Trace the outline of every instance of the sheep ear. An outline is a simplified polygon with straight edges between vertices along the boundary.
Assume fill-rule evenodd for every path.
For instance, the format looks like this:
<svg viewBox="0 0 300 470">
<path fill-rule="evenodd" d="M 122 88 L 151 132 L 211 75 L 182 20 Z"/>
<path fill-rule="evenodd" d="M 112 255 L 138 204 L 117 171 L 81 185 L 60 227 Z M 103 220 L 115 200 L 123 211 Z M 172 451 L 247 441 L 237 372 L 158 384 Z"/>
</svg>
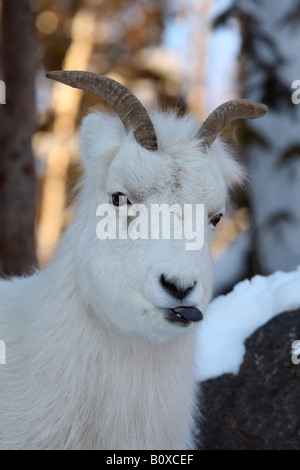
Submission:
<svg viewBox="0 0 300 470">
<path fill-rule="evenodd" d="M 103 160 L 106 156 L 110 156 L 117 151 L 120 146 L 122 135 L 124 132 L 121 121 L 116 117 L 99 112 L 90 114 L 83 119 L 80 132 L 80 151 L 83 164 L 85 168 L 89 168 L 94 162 Z"/>
<path fill-rule="evenodd" d="M 228 188 L 238 185 L 243 185 L 246 181 L 246 173 L 240 163 L 239 163 L 231 156 L 232 157 L 223 159 L 223 162 L 221 170 L 226 184 Z"/>
<path fill-rule="evenodd" d="M 246 173 L 243 167 L 236 159 L 231 148 L 229 147 L 223 142 L 219 140 L 215 142 L 213 150 L 209 150 L 212 159 L 218 166 L 221 172 L 227 187 L 231 187 L 237 185 L 243 185 L 246 181 Z"/>
</svg>

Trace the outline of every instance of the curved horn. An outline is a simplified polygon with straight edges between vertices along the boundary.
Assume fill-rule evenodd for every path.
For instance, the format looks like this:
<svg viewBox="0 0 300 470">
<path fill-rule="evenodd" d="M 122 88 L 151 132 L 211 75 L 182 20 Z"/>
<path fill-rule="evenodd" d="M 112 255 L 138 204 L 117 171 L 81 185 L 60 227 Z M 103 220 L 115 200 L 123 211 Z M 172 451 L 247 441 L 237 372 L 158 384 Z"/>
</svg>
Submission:
<svg viewBox="0 0 300 470">
<path fill-rule="evenodd" d="M 53 79 L 75 88 L 79 88 L 83 90 L 91 93 L 99 97 L 112 107 L 119 116 L 127 132 L 132 129 L 136 140 L 140 145 L 149 150 L 157 150 L 157 140 L 155 130 L 148 114 L 144 107 L 131 91 L 124 86 L 110 78 L 97 74 L 89 72 L 75 71 L 54 71 L 46 73 L 47 78 Z"/>
<path fill-rule="evenodd" d="M 264 116 L 268 109 L 266 105 L 253 101 L 245 99 L 239 99 L 226 102 L 215 109 L 208 117 L 202 125 L 198 133 L 198 138 L 202 140 L 202 145 L 210 147 L 220 132 L 232 121 L 236 119 L 243 119 L 247 118 L 252 119 L 258 118 Z"/>
</svg>

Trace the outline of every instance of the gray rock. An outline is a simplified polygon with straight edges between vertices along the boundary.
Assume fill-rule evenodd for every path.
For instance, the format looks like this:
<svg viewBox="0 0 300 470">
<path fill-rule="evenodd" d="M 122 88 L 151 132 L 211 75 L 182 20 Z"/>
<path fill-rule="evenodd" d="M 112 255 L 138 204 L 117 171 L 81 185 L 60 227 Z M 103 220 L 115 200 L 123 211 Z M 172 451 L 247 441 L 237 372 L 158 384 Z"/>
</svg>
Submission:
<svg viewBox="0 0 300 470">
<path fill-rule="evenodd" d="M 202 411 L 204 418 L 202 425 L 201 448 L 209 450 L 225 449 L 230 450 L 285 450 L 300 449 L 300 364 L 296 365 L 291 362 L 291 345 L 294 340 L 300 340 L 300 311 L 283 314 L 273 319 L 254 333 L 246 342 L 247 351 L 241 368 L 237 376 L 229 374 L 202 383 L 203 390 L 202 401 L 204 405 Z"/>
</svg>

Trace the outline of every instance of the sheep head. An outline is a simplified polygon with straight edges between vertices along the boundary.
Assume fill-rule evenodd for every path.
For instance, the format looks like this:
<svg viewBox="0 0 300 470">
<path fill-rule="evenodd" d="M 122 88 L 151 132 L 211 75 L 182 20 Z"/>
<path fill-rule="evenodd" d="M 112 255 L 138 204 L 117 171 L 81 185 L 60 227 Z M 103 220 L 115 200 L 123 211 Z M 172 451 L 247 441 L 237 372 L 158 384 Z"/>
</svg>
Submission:
<svg viewBox="0 0 300 470">
<path fill-rule="evenodd" d="M 201 319 L 210 299 L 212 284 L 212 264 L 210 252 L 210 242 L 214 235 L 215 227 L 224 213 L 228 187 L 241 181 L 243 172 L 224 144 L 217 136 L 230 121 L 240 118 L 254 118 L 262 116 L 266 111 L 266 106 L 246 100 L 239 100 L 222 105 L 209 116 L 200 129 L 197 121 L 187 116 L 180 118 L 171 113 L 147 112 L 137 98 L 125 87 L 109 78 L 86 72 L 63 71 L 47 73 L 48 77 L 99 96 L 114 109 L 118 117 L 95 112 L 86 117 L 81 130 L 81 152 L 86 173 L 83 181 L 77 216 L 72 229 L 77 236 L 72 248 L 75 252 L 74 259 L 78 290 L 84 301 L 97 316 L 101 310 L 101 320 L 129 334 L 133 333 L 157 339 L 189 330 Z M 175 207 L 174 218 L 184 222 L 190 218 L 195 220 L 194 216 L 180 210 L 187 205 L 197 208 L 202 207 L 202 244 L 197 248 L 187 248 L 188 237 L 185 231 L 181 239 L 171 235 L 163 240 L 151 237 L 103 238 L 100 243 L 96 236 L 98 207 L 106 204 L 118 217 L 118 225 L 127 233 L 136 229 L 138 219 L 145 208 L 152 217 L 152 206 L 165 204 L 169 207 Z M 130 212 L 134 206 L 139 206 L 134 214 Z"/>
</svg>

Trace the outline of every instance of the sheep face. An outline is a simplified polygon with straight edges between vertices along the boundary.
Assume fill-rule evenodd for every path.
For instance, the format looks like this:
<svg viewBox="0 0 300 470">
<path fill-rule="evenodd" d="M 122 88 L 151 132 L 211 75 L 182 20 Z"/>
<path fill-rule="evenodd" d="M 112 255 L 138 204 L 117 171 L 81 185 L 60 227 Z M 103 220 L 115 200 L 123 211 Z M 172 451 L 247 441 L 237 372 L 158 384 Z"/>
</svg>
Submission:
<svg viewBox="0 0 300 470">
<path fill-rule="evenodd" d="M 207 307 L 211 295 L 212 279 L 212 264 L 209 246 L 215 231 L 215 226 L 224 210 L 228 186 L 240 180 L 242 171 L 219 140 L 206 153 L 200 148 L 196 135 L 200 124 L 187 117 L 180 119 L 171 114 L 152 113 L 151 118 L 158 137 L 158 151 L 152 152 L 141 147 L 131 134 L 127 134 L 118 118 L 100 114 L 93 114 L 84 119 L 81 134 L 81 150 L 85 170 L 78 210 L 81 214 L 76 218 L 82 225 L 78 226 L 75 258 L 78 290 L 84 302 L 101 321 L 124 332 L 159 339 L 178 334 L 193 328 Z M 140 211 L 132 215 L 132 208 L 142 207 L 151 219 L 153 207 L 161 204 L 176 207 L 179 211 L 174 218 L 180 219 L 183 224 L 190 219 L 185 210 L 187 204 L 191 208 L 194 225 L 199 215 L 197 230 L 202 232 L 195 235 L 194 242 L 199 242 L 194 247 L 185 233 L 176 240 L 171 228 L 170 237 L 153 239 L 149 223 L 147 233 L 139 237 L 138 230 L 132 230 L 137 221 L 142 222 Z M 97 234 L 99 226 L 101 207 L 110 207 L 118 219 L 118 226 L 127 232 L 126 238 L 114 237 L 100 240 Z"/>
</svg>

